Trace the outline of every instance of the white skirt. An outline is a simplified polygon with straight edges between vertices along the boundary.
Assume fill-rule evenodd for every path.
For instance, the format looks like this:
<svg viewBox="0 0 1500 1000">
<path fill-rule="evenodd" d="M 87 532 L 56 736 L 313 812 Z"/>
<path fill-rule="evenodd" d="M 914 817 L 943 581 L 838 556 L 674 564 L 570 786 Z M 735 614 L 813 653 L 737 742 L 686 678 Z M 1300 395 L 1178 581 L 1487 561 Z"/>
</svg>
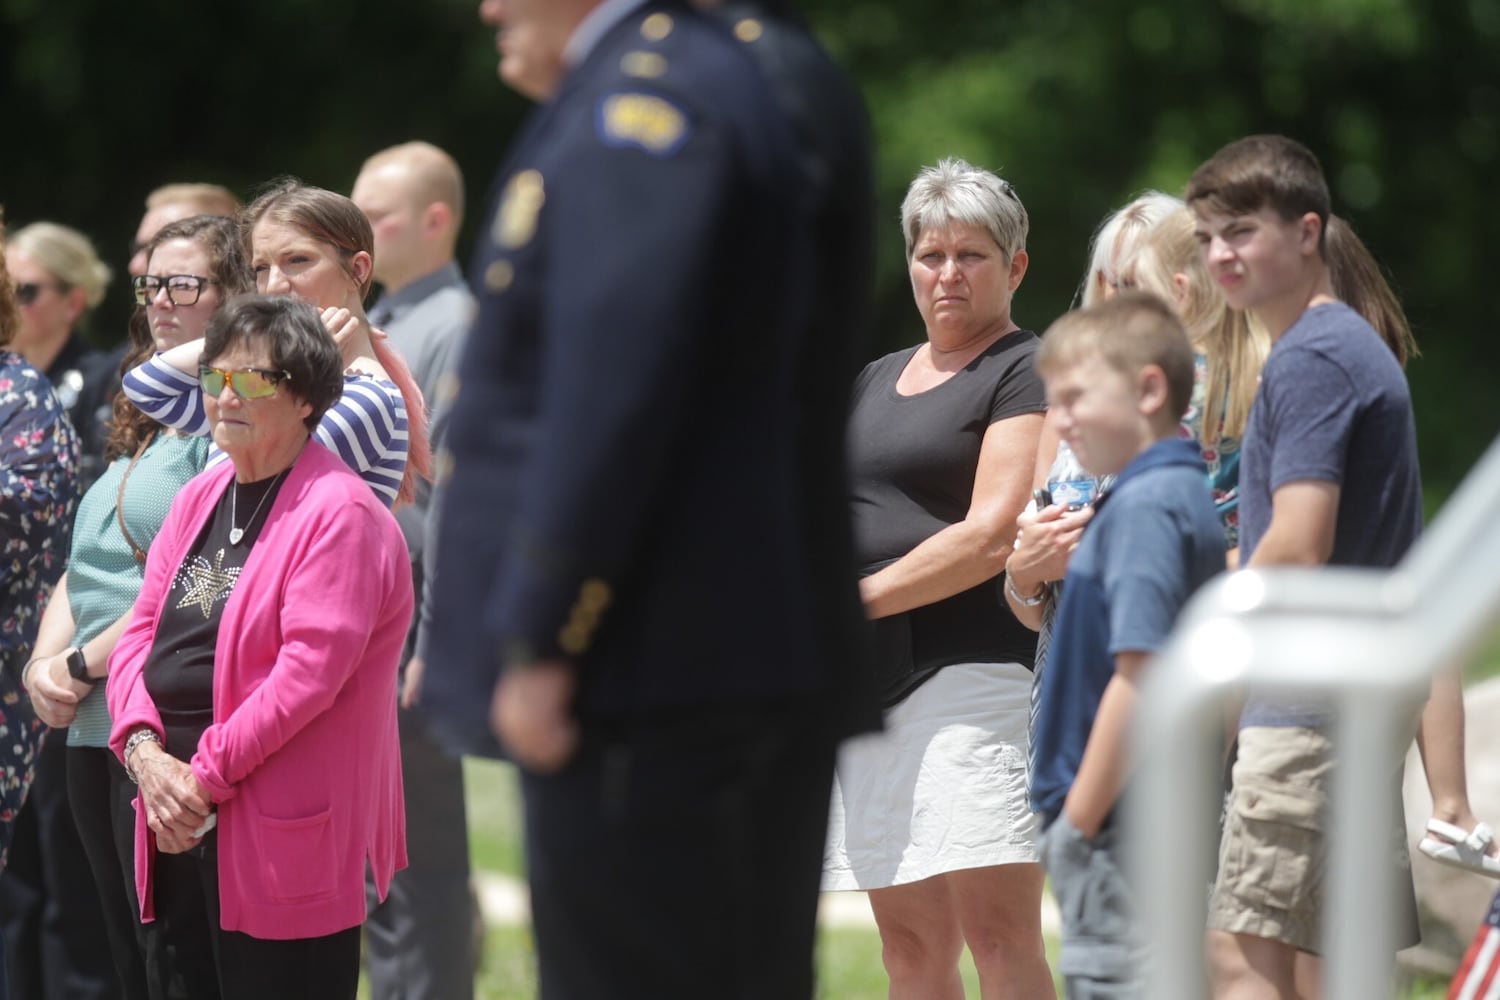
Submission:
<svg viewBox="0 0 1500 1000">
<path fill-rule="evenodd" d="M 1027 729 L 1032 673 L 1017 663 L 958 664 L 943 668 L 885 716 L 885 731 L 851 740 L 840 751 L 833 787 L 822 890 L 866 890 L 910 883 L 950 871 L 1036 861 L 1036 825 L 1028 798 Z"/>
</svg>

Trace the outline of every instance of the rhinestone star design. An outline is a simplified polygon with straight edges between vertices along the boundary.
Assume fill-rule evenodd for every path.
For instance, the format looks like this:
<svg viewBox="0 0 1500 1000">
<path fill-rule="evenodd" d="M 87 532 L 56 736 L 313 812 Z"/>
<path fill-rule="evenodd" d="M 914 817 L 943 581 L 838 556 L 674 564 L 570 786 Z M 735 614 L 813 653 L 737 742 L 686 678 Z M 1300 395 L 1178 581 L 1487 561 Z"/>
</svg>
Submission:
<svg viewBox="0 0 1500 1000">
<path fill-rule="evenodd" d="M 183 595 L 176 607 L 180 610 L 197 604 L 207 621 L 212 616 L 213 605 L 221 599 L 226 600 L 233 590 L 241 567 L 222 568 L 225 549 L 219 548 L 212 565 L 200 555 L 179 569 L 174 585 L 181 585 Z"/>
</svg>

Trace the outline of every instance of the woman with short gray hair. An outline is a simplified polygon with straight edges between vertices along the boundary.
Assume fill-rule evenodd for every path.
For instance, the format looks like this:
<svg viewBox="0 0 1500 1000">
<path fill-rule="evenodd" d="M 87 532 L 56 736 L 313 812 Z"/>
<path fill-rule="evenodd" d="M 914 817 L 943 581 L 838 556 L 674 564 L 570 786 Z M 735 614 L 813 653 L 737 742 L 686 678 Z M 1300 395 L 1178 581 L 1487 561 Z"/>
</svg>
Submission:
<svg viewBox="0 0 1500 1000">
<path fill-rule="evenodd" d="M 887 706 L 886 731 L 849 743 L 840 756 L 832 803 L 824 889 L 867 890 L 881 934 L 892 998 L 962 998 L 958 958 L 965 943 L 971 948 L 985 999 L 1053 997 L 1040 926 L 1042 882 L 1027 791 L 1027 720 L 1035 637 L 1014 618 L 1000 592 L 1017 516 L 1028 499 L 1046 398 L 1031 363 L 1039 339 L 1013 322 L 1010 303 L 1027 270 L 1028 214 L 1009 182 L 959 159 L 922 169 L 908 192 L 901 215 L 912 289 L 927 333 L 923 342 L 870 363 L 855 382 L 849 433 L 854 523 L 866 613 L 875 621 L 878 668 Z"/>
</svg>

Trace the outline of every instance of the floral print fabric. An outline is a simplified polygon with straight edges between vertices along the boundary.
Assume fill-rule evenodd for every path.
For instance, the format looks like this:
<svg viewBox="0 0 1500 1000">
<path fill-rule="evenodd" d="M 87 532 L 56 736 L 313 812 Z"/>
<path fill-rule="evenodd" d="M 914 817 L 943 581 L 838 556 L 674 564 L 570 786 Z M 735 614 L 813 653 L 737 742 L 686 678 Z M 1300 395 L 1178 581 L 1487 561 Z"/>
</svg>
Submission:
<svg viewBox="0 0 1500 1000">
<path fill-rule="evenodd" d="M 1222 412 L 1216 416 L 1217 443 L 1211 447 L 1201 444 L 1201 430 L 1203 426 L 1207 380 L 1207 358 L 1202 352 L 1195 352 L 1195 379 L 1189 407 L 1182 420 L 1180 437 L 1198 443 L 1201 455 L 1207 467 L 1209 486 L 1225 532 L 1226 550 L 1238 547 L 1239 525 L 1238 503 L 1240 441 L 1223 435 L 1224 416 Z"/>
<path fill-rule="evenodd" d="M 21 672 L 28 660 L 47 598 L 66 564 L 72 520 L 78 497 L 78 441 L 53 387 L 40 372 L 13 352 L 0 351 L 0 870 L 4 867 L 10 844 L 12 822 L 25 800 L 44 731 L 20 685 Z"/>
</svg>

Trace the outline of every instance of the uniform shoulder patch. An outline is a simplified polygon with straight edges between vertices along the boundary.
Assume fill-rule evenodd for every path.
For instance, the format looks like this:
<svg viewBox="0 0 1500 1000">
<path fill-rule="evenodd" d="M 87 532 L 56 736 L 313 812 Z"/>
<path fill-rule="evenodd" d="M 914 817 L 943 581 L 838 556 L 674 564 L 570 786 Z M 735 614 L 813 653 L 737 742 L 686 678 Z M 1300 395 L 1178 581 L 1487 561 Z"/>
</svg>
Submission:
<svg viewBox="0 0 1500 1000">
<path fill-rule="evenodd" d="M 614 93 L 604 98 L 598 106 L 597 125 L 600 137 L 606 145 L 617 147 L 636 147 L 658 157 L 670 156 L 680 149 L 691 133 L 691 125 L 687 114 L 672 102 L 657 95 L 635 92 Z"/>
</svg>

